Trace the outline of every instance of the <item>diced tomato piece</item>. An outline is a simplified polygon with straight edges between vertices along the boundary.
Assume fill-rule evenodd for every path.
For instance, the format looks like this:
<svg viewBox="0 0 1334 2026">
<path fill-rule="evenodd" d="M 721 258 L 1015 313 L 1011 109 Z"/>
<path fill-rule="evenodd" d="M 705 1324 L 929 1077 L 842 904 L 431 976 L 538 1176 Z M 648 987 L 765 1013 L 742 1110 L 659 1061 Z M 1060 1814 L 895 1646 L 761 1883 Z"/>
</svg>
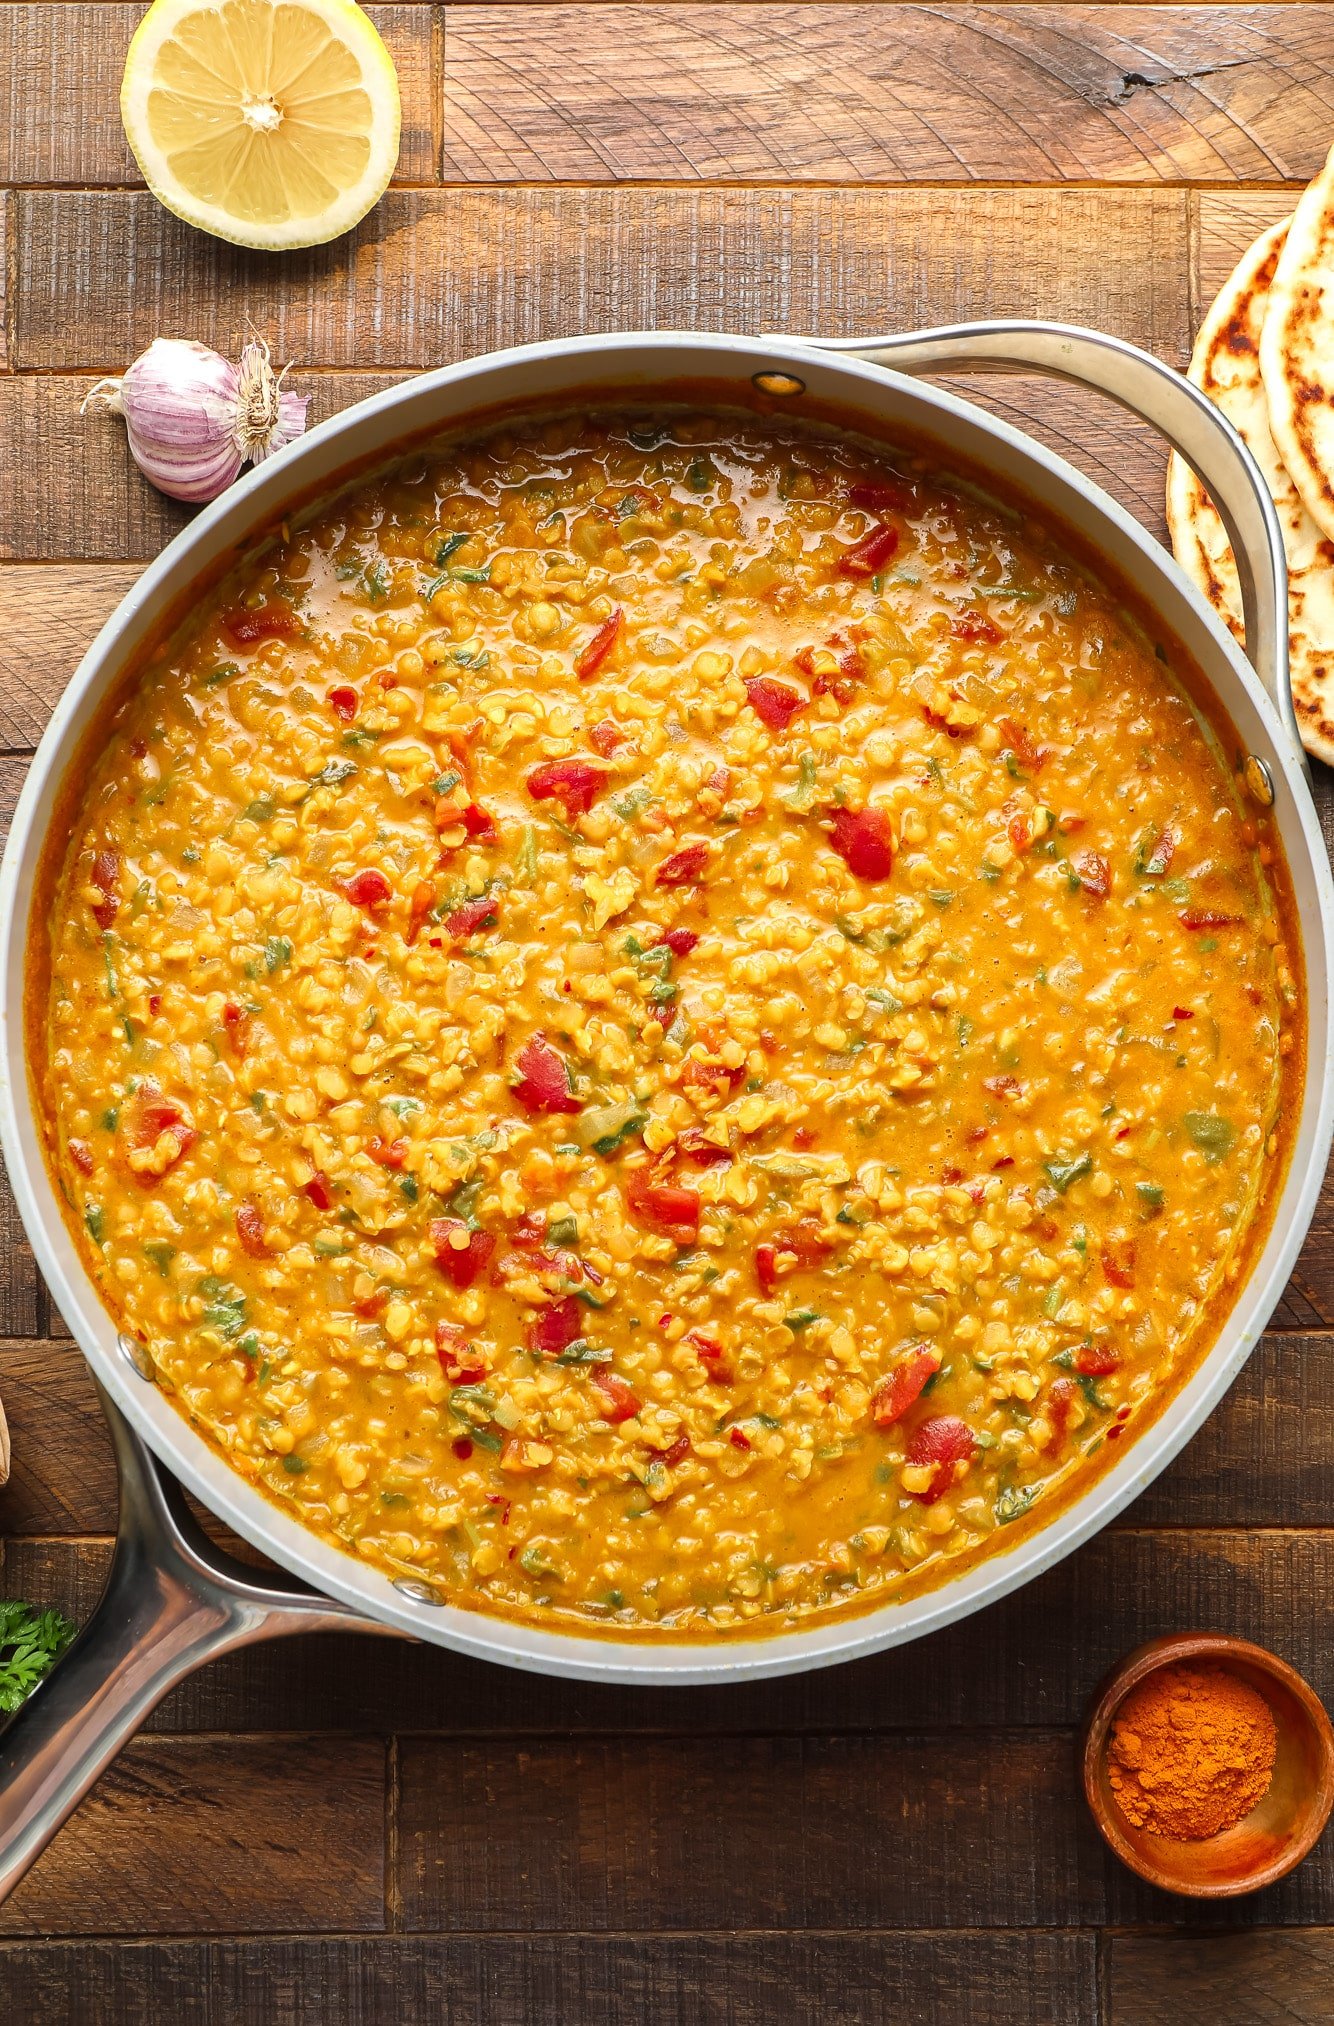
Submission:
<svg viewBox="0 0 1334 2026">
<path fill-rule="evenodd" d="M 435 1253 L 437 1265 L 455 1287 L 462 1289 L 472 1286 L 488 1263 L 496 1247 L 496 1237 L 491 1233 L 471 1230 L 462 1220 L 450 1218 L 432 1219 L 428 1227 L 428 1236 Z M 456 1234 L 462 1234 L 466 1242 L 459 1247 L 450 1241 Z"/>
<path fill-rule="evenodd" d="M 364 1319 L 373 1320 L 387 1304 L 390 1292 L 383 1285 L 374 1288 L 368 1296 L 352 1296 L 352 1305 L 356 1313 Z"/>
<path fill-rule="evenodd" d="M 1074 861 L 1074 866 L 1083 890 L 1096 900 L 1106 899 L 1111 889 L 1111 870 L 1107 859 L 1099 853 L 1089 851 L 1078 854 Z"/>
<path fill-rule="evenodd" d="M 474 1445 L 471 1439 L 465 1437 L 455 1438 L 451 1446 L 453 1455 L 460 1460 L 466 1461 L 473 1455 Z"/>
<path fill-rule="evenodd" d="M 403 1168 L 409 1149 L 409 1142 L 402 1138 L 387 1142 L 380 1135 L 374 1135 L 368 1142 L 366 1151 L 370 1159 L 388 1169 L 399 1170 Z"/>
<path fill-rule="evenodd" d="M 708 861 L 709 847 L 705 842 L 696 842 L 683 847 L 661 863 L 657 869 L 655 884 L 660 887 L 689 885 L 698 883 Z"/>
<path fill-rule="evenodd" d="M 934 1475 L 925 1490 L 911 1494 L 923 1505 L 933 1504 L 953 1485 L 957 1465 L 971 1461 L 976 1449 L 976 1441 L 973 1431 L 965 1421 L 956 1416 L 942 1415 L 928 1418 L 914 1430 L 907 1447 L 907 1462 L 914 1467 L 930 1466 Z"/>
<path fill-rule="evenodd" d="M 800 692 L 771 677 L 759 676 L 746 679 L 745 686 L 749 703 L 764 723 L 772 729 L 784 730 L 792 718 L 808 701 Z"/>
<path fill-rule="evenodd" d="M 708 1330 L 696 1329 L 688 1332 L 685 1340 L 695 1349 L 709 1376 L 714 1382 L 722 1384 L 730 1383 L 733 1376 L 722 1346 Z"/>
<path fill-rule="evenodd" d="M 271 600 L 253 610 L 242 607 L 233 608 L 223 615 L 221 623 L 236 644 L 246 646 L 272 638 L 290 636 L 299 630 L 300 622 L 290 606 L 279 600 Z"/>
<path fill-rule="evenodd" d="M 347 685 L 338 685 L 327 692 L 327 700 L 335 715 L 344 723 L 350 723 L 355 719 L 359 705 L 359 698 L 355 689 Z"/>
<path fill-rule="evenodd" d="M 443 1320 L 437 1323 L 435 1332 L 437 1356 L 446 1379 L 453 1385 L 476 1384 L 486 1376 L 486 1365 L 468 1356 L 469 1346 L 466 1331 L 458 1324 Z"/>
<path fill-rule="evenodd" d="M 916 1401 L 929 1381 L 940 1368 L 942 1362 L 941 1353 L 930 1346 L 921 1344 L 908 1351 L 876 1388 L 871 1401 L 872 1418 L 878 1427 L 889 1427 L 896 1423 Z"/>
<path fill-rule="evenodd" d="M 254 1204 L 247 1202 L 240 1205 L 235 1212 L 235 1224 L 239 1240 L 244 1251 L 252 1257 L 261 1258 L 268 1255 L 263 1218 Z"/>
<path fill-rule="evenodd" d="M 856 481 L 849 487 L 847 496 L 849 505 L 860 510 L 872 513 L 881 513 L 894 510 L 903 510 L 909 503 L 908 494 L 901 488 L 884 482 L 874 481 Z"/>
<path fill-rule="evenodd" d="M 592 1389 L 597 1395 L 603 1418 L 617 1425 L 639 1414 L 641 1404 L 637 1396 L 627 1382 L 614 1373 L 595 1367 L 591 1380 Z"/>
<path fill-rule="evenodd" d="M 675 1151 L 696 1165 L 705 1167 L 732 1164 L 734 1157 L 730 1149 L 705 1139 L 702 1130 L 697 1127 L 688 1127 L 679 1134 L 674 1143 Z"/>
<path fill-rule="evenodd" d="M 529 1212 L 523 1214 L 517 1221 L 511 1236 L 511 1242 L 516 1246 L 526 1248 L 541 1246 L 545 1240 L 546 1217 L 544 1212 Z"/>
<path fill-rule="evenodd" d="M 147 1077 L 139 1086 L 132 1100 L 125 1120 L 127 1137 L 131 1146 L 138 1151 L 154 1146 L 165 1133 L 176 1140 L 177 1151 L 168 1164 L 170 1168 L 189 1150 L 199 1136 L 196 1129 L 191 1125 L 182 1109 L 175 1101 L 165 1097 L 155 1079 Z M 162 1178 L 157 1172 L 135 1172 L 142 1187 L 152 1187 Z"/>
<path fill-rule="evenodd" d="M 349 901 L 369 912 L 375 912 L 391 898 L 393 891 L 392 885 L 384 873 L 377 868 L 367 868 L 357 871 L 342 883 L 342 890 Z"/>
<path fill-rule="evenodd" d="M 470 802 L 457 818 L 469 836 L 484 841 L 494 839 L 498 834 L 498 825 L 493 815 L 475 802 Z"/>
<path fill-rule="evenodd" d="M 757 1276 L 762 1291 L 767 1297 L 776 1292 L 780 1269 L 779 1261 L 790 1256 L 794 1268 L 810 1270 L 819 1265 L 833 1246 L 813 1219 L 802 1219 L 793 1227 L 777 1234 L 774 1242 L 762 1244 L 756 1248 L 755 1260 Z"/>
<path fill-rule="evenodd" d="M 983 1079 L 983 1088 L 995 1096 L 1009 1098 L 1016 1096 L 1022 1091 L 1020 1080 L 1011 1075 L 1000 1075 L 995 1077 Z"/>
<path fill-rule="evenodd" d="M 894 857 L 892 829 L 889 816 L 882 808 L 867 806 L 861 809 L 835 808 L 825 812 L 832 829 L 830 843 L 855 876 L 871 882 L 887 879 L 892 872 Z"/>
<path fill-rule="evenodd" d="M 1047 749 L 1037 747 L 1028 729 L 1017 721 L 1009 717 L 999 719 L 998 727 L 1006 747 L 1010 749 L 1022 766 L 1032 773 L 1038 773 L 1050 755 Z"/>
<path fill-rule="evenodd" d="M 558 799 L 564 806 L 567 816 L 586 812 L 606 784 L 608 777 L 606 770 L 583 760 L 568 759 L 541 764 L 531 771 L 527 778 L 527 791 L 534 800 Z"/>
<path fill-rule="evenodd" d="M 436 883 L 430 878 L 419 881 L 415 884 L 410 902 L 409 918 L 405 939 L 410 946 L 414 943 L 435 902 L 436 896 Z"/>
<path fill-rule="evenodd" d="M 636 1171 L 630 1178 L 627 1193 L 630 1209 L 635 1216 L 671 1236 L 678 1245 L 692 1244 L 697 1236 L 702 1201 L 697 1191 L 673 1184 L 651 1182 L 642 1171 Z"/>
<path fill-rule="evenodd" d="M 514 1095 L 525 1109 L 532 1113 L 575 1113 L 582 1109 L 581 1101 L 573 1094 L 571 1074 L 564 1058 L 548 1045 L 540 1033 L 525 1045 L 515 1059 L 521 1080 L 514 1086 Z"/>
<path fill-rule="evenodd" d="M 1017 854 L 1022 855 L 1027 851 L 1032 841 L 1031 825 L 1028 816 L 1020 814 L 1011 818 L 1007 827 L 1007 832 L 1011 845 Z"/>
<path fill-rule="evenodd" d="M 550 1358 L 558 1357 L 573 1343 L 584 1335 L 584 1308 L 575 1295 L 569 1295 L 545 1308 L 528 1327 L 526 1335 L 529 1348 L 535 1353 Z"/>
<path fill-rule="evenodd" d="M 1192 931 L 1201 931 L 1241 925 L 1243 918 L 1237 915 L 1213 910 L 1192 908 L 1180 913 L 1179 918 L 1181 926 Z"/>
<path fill-rule="evenodd" d="M 626 736 L 612 719 L 604 719 L 588 728 L 587 735 L 589 742 L 602 757 L 609 757 L 625 740 Z"/>
<path fill-rule="evenodd" d="M 526 1474 L 545 1468 L 550 1459 L 551 1453 L 548 1445 L 537 1443 L 533 1438 L 518 1434 L 510 1434 L 504 1441 L 499 1460 L 499 1467 L 510 1474 Z"/>
<path fill-rule="evenodd" d="M 1052 1430 L 1044 1445 L 1045 1453 L 1052 1453 L 1063 1446 L 1067 1438 L 1068 1426 L 1076 1405 L 1079 1389 L 1076 1381 L 1067 1377 L 1056 1379 L 1050 1389 L 1045 1404 L 1045 1414 Z"/>
<path fill-rule="evenodd" d="M 105 899 L 93 907 L 94 919 L 102 930 L 111 928 L 119 908 L 118 886 L 120 873 L 119 855 L 110 851 L 101 851 L 94 855 L 91 870 L 91 883 L 103 893 Z"/>
<path fill-rule="evenodd" d="M 731 791 L 732 777 L 730 769 L 725 766 L 718 766 L 710 774 L 702 786 L 716 797 L 725 802 Z"/>
<path fill-rule="evenodd" d="M 1173 1008 L 1172 1019 L 1177 1022 L 1187 1021 L 1195 1016 L 1193 1010 L 1178 1006 Z"/>
<path fill-rule="evenodd" d="M 871 577 L 883 569 L 896 553 L 899 543 L 899 534 L 897 528 L 881 523 L 840 555 L 838 566 L 841 573 L 857 577 Z"/>
<path fill-rule="evenodd" d="M 303 1192 L 315 1207 L 322 1212 L 326 1212 L 331 1208 L 333 1199 L 332 1192 L 328 1179 L 322 1171 L 316 1170 L 303 1186 Z"/>
<path fill-rule="evenodd" d="M 91 1149 L 85 1141 L 77 1138 L 70 1138 L 67 1144 L 70 1157 L 76 1167 L 87 1177 L 94 1172 L 94 1157 Z"/>
<path fill-rule="evenodd" d="M 995 644 L 1002 639 L 1001 631 L 989 617 L 971 609 L 964 609 L 950 623 L 950 632 L 956 637 L 971 643 Z"/>
<path fill-rule="evenodd" d="M 668 930 L 658 937 L 655 947 L 668 947 L 676 957 L 685 957 L 695 949 L 700 939 L 698 934 L 690 929 L 677 927 Z"/>
<path fill-rule="evenodd" d="M 1119 1369 L 1121 1361 L 1119 1353 L 1109 1345 L 1085 1344 L 1078 1350 L 1075 1361 L 1076 1370 L 1085 1376 L 1098 1377 L 1107 1376 Z"/>
<path fill-rule="evenodd" d="M 248 1051 L 251 1021 L 250 1014 L 231 1001 L 224 1004 L 222 1017 L 225 1032 L 232 1050 L 238 1059 L 245 1059 Z"/>
<path fill-rule="evenodd" d="M 483 895 L 467 900 L 444 917 L 444 927 L 451 938 L 457 941 L 465 940 L 485 926 L 494 926 L 500 902 L 499 895 Z"/>
<path fill-rule="evenodd" d="M 1104 1277 L 1109 1284 L 1124 1289 L 1133 1288 L 1135 1284 L 1136 1242 L 1132 1236 L 1112 1233 L 1104 1238 L 1102 1246 L 1102 1261 Z"/>
<path fill-rule="evenodd" d="M 574 666 L 577 676 L 582 680 L 590 680 L 599 670 L 610 654 L 622 629 L 624 621 L 624 611 L 618 606 L 597 629 L 575 660 Z"/>
<path fill-rule="evenodd" d="M 689 1436 L 682 1432 L 665 1451 L 661 1452 L 660 1460 L 671 1469 L 684 1460 L 692 1452 Z"/>
</svg>

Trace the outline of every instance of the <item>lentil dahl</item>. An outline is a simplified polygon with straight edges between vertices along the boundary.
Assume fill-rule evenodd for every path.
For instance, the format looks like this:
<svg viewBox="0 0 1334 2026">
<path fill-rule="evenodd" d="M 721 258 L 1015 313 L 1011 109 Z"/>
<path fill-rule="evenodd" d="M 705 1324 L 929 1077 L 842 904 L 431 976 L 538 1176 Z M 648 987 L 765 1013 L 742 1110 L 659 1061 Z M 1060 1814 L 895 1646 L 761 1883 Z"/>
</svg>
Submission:
<svg viewBox="0 0 1334 2026">
<path fill-rule="evenodd" d="M 121 704 L 90 765 L 55 895 L 44 1046 L 55 1165 L 106 1296 L 183 1406 L 240 1471 L 353 1551 L 486 1609 L 681 1633 L 771 1622 L 937 1578 L 1092 1471 L 1101 1448 L 1158 1407 L 1198 1357 L 1279 1176 L 1281 1100 L 1304 1036 L 1271 832 L 1242 805 L 1212 730 L 1127 611 L 1042 526 L 908 454 L 747 418 L 675 411 L 584 417 L 432 446 L 286 528 L 183 627 Z"/>
</svg>

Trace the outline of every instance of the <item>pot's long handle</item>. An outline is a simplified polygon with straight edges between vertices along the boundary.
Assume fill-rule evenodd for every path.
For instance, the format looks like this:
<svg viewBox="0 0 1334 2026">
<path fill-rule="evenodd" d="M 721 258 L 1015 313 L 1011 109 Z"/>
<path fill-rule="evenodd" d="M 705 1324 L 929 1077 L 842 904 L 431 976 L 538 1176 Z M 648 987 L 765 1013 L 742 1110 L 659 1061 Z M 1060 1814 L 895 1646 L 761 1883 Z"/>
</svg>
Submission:
<svg viewBox="0 0 1334 2026">
<path fill-rule="evenodd" d="M 120 1529 L 107 1585 L 96 1611 L 66 1656 L 0 1733 L 0 1903 L 6 1898 L 93 1783 L 168 1691 L 197 1667 L 226 1651 L 272 1636 L 344 1626 L 380 1630 L 347 1608 L 265 1572 L 250 1571 L 218 1551 L 191 1519 L 182 1496 L 104 1395 L 117 1454 L 121 1495 Z"/>
<path fill-rule="evenodd" d="M 871 339 L 835 340 L 800 338 L 795 341 L 818 350 L 850 355 L 906 372 L 1037 372 L 1065 379 L 1106 394 L 1155 427 L 1195 471 L 1213 499 L 1229 535 L 1238 569 L 1248 656 L 1280 714 L 1297 756 L 1304 758 L 1289 682 L 1287 642 L 1287 571 L 1281 531 L 1269 490 L 1246 444 L 1221 411 L 1186 378 L 1147 353 L 1119 339 L 1085 328 L 1037 321 L 999 320 Z"/>
</svg>

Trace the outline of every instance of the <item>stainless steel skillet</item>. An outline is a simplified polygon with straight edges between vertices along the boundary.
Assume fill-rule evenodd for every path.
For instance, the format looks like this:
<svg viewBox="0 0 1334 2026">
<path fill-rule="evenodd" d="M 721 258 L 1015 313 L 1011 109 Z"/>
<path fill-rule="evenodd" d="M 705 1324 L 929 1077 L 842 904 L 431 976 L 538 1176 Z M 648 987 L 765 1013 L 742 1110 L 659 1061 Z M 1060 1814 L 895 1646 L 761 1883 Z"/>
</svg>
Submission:
<svg viewBox="0 0 1334 2026">
<path fill-rule="evenodd" d="M 107 1595 L 77 1645 L 0 1739 L 0 1898 L 10 1889 L 111 1757 L 173 1683 L 217 1652 L 280 1633 L 350 1624 L 405 1633 L 523 1668 L 591 1679 L 675 1684 L 749 1678 L 830 1664 L 919 1637 L 1007 1593 L 1077 1547 L 1135 1496 L 1188 1439 L 1237 1374 L 1273 1310 L 1314 1212 L 1331 1142 L 1331 947 L 1334 895 L 1287 686 L 1285 573 L 1278 526 L 1260 475 L 1232 428 L 1189 383 L 1141 352 L 1098 334 L 1054 325 L 996 323 L 841 345 L 668 333 L 620 335 L 523 347 L 428 374 L 337 417 L 207 508 L 150 568 L 97 638 L 58 706 L 29 774 L 0 873 L 0 1135 L 21 1214 L 43 1274 L 108 1400 L 123 1474 L 122 1534 Z M 392 1580 L 311 1534 L 232 1472 L 160 1392 L 137 1347 L 118 1337 L 65 1227 L 44 1160 L 24 1055 L 22 996 L 36 868 L 63 777 L 102 700 L 189 587 L 301 499 L 405 441 L 515 401 L 565 406 L 596 387 L 654 389 L 685 380 L 731 383 L 743 397 L 755 381 L 798 416 L 807 400 L 862 411 L 869 432 L 935 440 L 944 464 L 961 461 L 1034 501 L 1136 586 L 1151 615 L 1205 673 L 1241 742 L 1250 792 L 1273 805 L 1301 907 L 1310 1046 L 1293 1156 L 1272 1228 L 1213 1347 L 1169 1406 L 1087 1492 L 1032 1535 L 917 1599 L 762 1639 L 664 1644 L 546 1630 L 459 1609 L 421 1584 Z M 1040 370 L 1104 391 L 1154 424 L 1196 468 L 1221 509 L 1238 558 L 1253 668 L 1166 555 L 1113 501 L 1032 440 L 912 374 L 953 370 Z M 173 1476 L 289 1574 L 266 1581 L 221 1559 L 190 1529 Z"/>
</svg>

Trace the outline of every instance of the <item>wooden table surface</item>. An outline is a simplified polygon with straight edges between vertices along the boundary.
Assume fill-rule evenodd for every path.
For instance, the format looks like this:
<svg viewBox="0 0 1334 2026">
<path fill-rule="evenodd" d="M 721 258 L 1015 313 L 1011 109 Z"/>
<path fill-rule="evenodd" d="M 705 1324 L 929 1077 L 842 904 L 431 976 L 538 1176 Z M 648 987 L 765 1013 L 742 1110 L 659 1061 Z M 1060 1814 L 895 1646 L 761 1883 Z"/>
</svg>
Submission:
<svg viewBox="0 0 1334 2026">
<path fill-rule="evenodd" d="M 378 2022 L 911 2022 L 911 2026 L 1182 2026 L 1334 2019 L 1334 1838 L 1281 1886 L 1215 1913 L 1144 1889 L 1103 1852 L 1078 1797 L 1073 1739 L 1088 1694 L 1111 1660 L 1144 1636 L 1179 1627 L 1221 1627 L 1276 1647 L 1334 1704 L 1334 1470 L 1334 1187 L 1328 1186 L 1295 1277 L 1243 1379 L 1179 1462 L 1107 1533 L 1016 1597 L 928 1641 L 853 1666 L 735 1690 L 599 1691 L 351 1637 L 263 1648 L 214 1667 L 173 1693 L 0 1913 L 0 2018 L 12 2024 L 378 2026 Z M 94 630 L 183 516 L 140 481 L 116 426 L 78 417 L 82 393 L 162 333 L 236 349 L 251 329 L 268 337 L 323 415 L 415 370 L 514 341 L 644 325 L 858 334 L 980 315 L 1051 315 L 1115 331 L 1180 366 L 1214 288 L 1257 232 L 1287 211 L 1334 136 L 1334 6 L 843 4 L 393 4 L 372 9 L 400 67 L 405 134 L 396 187 L 350 239 L 285 258 L 250 256 L 188 231 L 138 185 L 117 118 L 119 68 L 140 7 L 115 0 L 0 0 L 0 807 L 8 812 L 47 713 Z M 0 1205 L 0 1389 L 13 1426 L 14 1478 L 0 1497 L 0 1592 L 89 1611 L 106 1567 L 116 1502 L 109 1448 L 85 1368 L 39 1280 L 7 1194 Z M 1160 533 L 1164 454 L 1148 432 L 1095 402 L 1021 379 L 977 396 L 1067 453 Z"/>
</svg>

